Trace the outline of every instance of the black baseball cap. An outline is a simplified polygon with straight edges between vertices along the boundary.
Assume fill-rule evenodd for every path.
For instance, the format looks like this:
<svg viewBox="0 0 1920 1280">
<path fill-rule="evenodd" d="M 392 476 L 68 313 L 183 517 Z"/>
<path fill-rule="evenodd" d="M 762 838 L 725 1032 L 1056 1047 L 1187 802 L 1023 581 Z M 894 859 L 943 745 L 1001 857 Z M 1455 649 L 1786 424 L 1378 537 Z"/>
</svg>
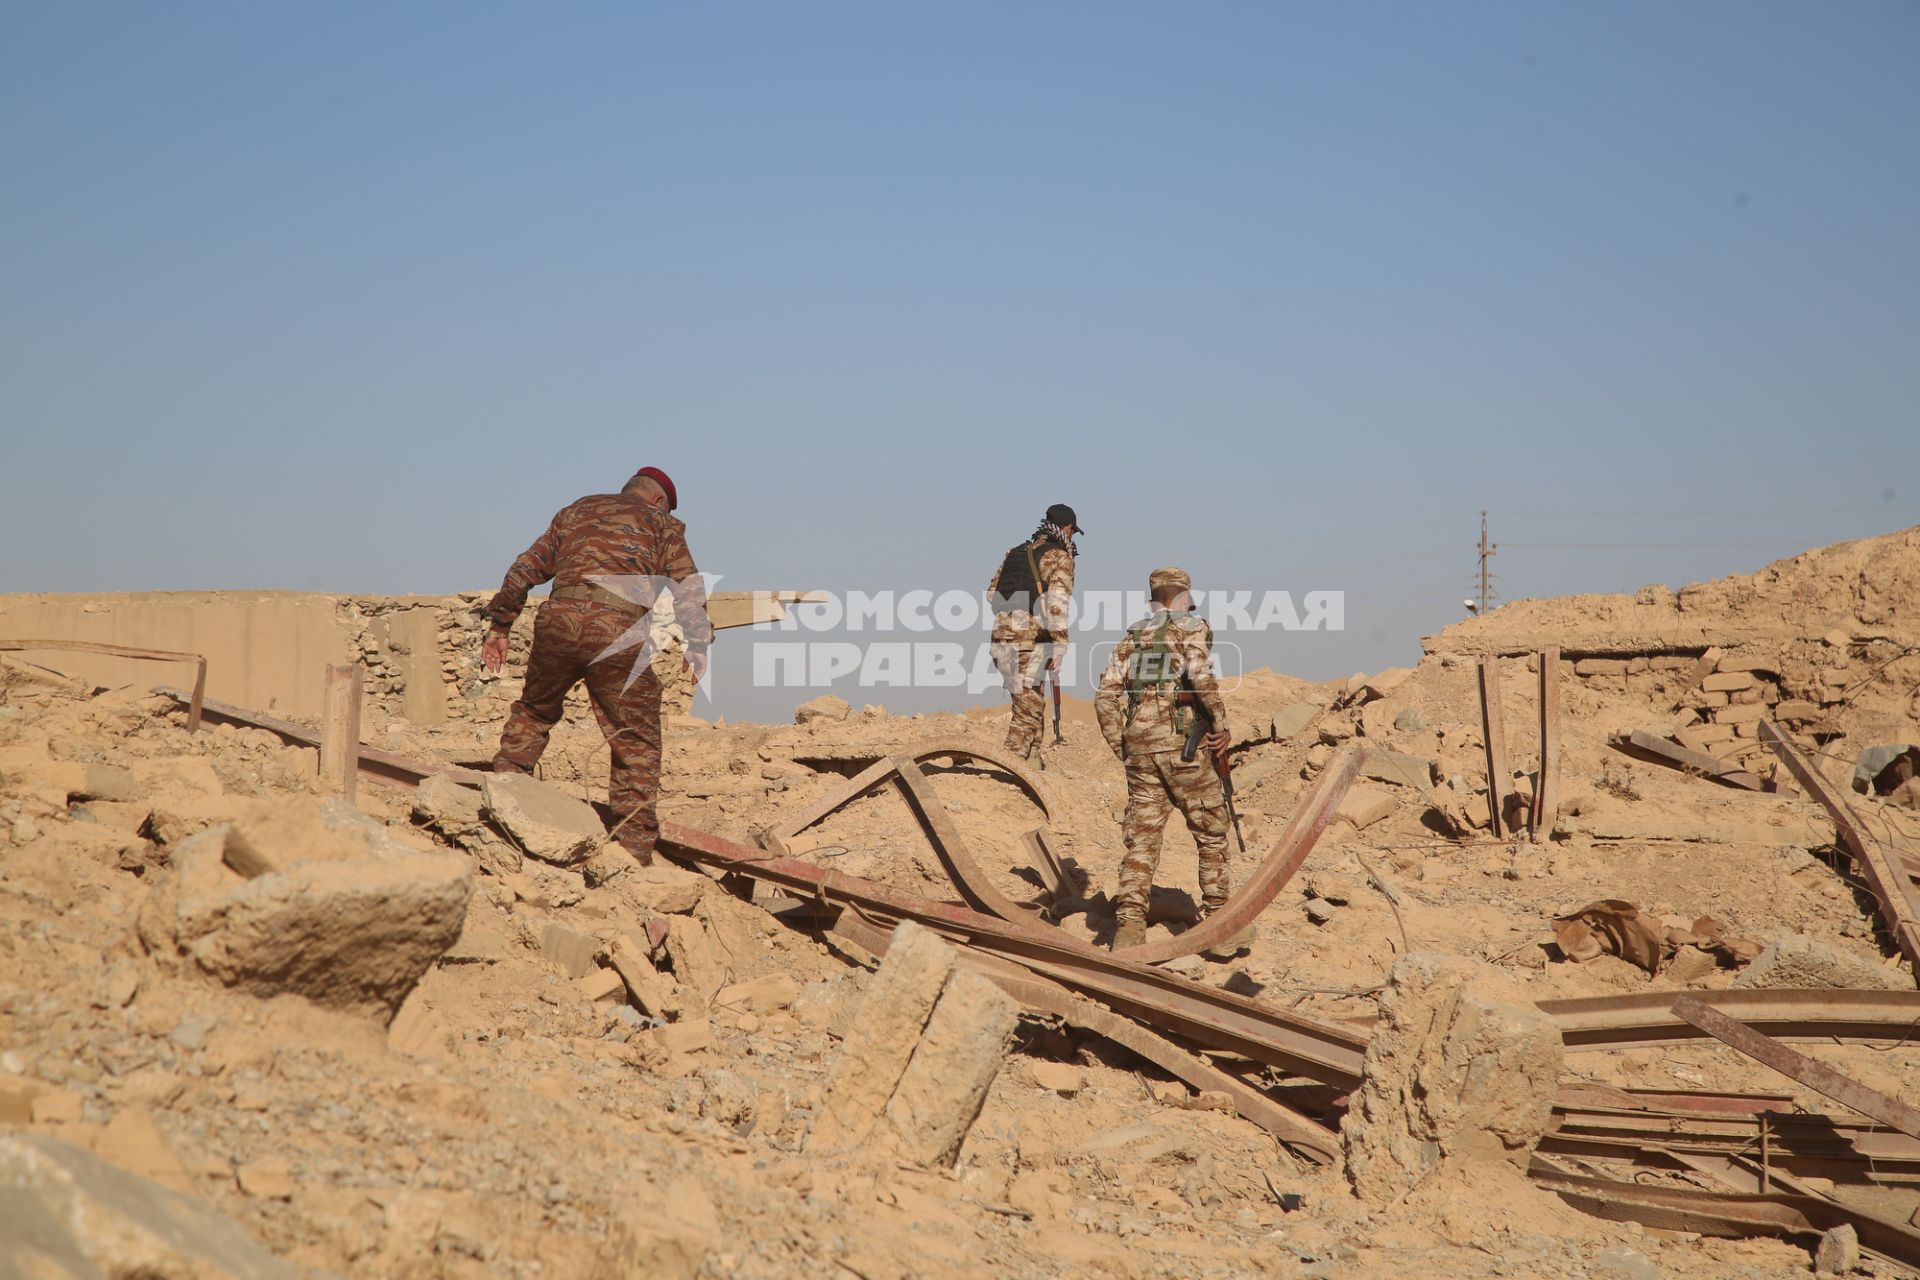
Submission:
<svg viewBox="0 0 1920 1280">
<path fill-rule="evenodd" d="M 1073 508 L 1065 504 L 1057 503 L 1050 506 L 1046 512 L 1046 520 L 1059 527 L 1073 526 L 1078 532 L 1085 533 L 1085 528 L 1080 525 Z"/>
</svg>

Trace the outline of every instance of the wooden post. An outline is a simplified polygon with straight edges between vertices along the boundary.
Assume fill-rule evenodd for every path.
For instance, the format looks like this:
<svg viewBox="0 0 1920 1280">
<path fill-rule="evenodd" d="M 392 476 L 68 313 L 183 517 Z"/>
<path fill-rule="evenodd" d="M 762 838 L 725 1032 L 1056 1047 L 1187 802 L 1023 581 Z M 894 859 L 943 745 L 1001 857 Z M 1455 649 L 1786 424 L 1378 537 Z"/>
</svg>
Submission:
<svg viewBox="0 0 1920 1280">
<path fill-rule="evenodd" d="M 1488 652 L 1480 658 L 1478 667 L 1479 687 L 1483 711 L 1483 733 L 1487 760 L 1491 834 L 1497 837 L 1503 834 L 1504 800 L 1511 783 L 1511 774 L 1507 771 L 1497 655 Z"/>
<path fill-rule="evenodd" d="M 352 804 L 355 799 L 359 757 L 362 690 L 362 670 L 357 664 L 341 666 L 329 665 L 326 673 L 320 753 L 320 771 L 322 778 L 337 786 L 342 797 Z"/>
<path fill-rule="evenodd" d="M 1559 648 L 1551 647 L 1538 653 L 1539 670 L 1540 760 L 1531 819 L 1533 844 L 1546 842 L 1557 821 L 1558 807 L 1558 779 L 1560 744 L 1559 683 Z"/>
</svg>

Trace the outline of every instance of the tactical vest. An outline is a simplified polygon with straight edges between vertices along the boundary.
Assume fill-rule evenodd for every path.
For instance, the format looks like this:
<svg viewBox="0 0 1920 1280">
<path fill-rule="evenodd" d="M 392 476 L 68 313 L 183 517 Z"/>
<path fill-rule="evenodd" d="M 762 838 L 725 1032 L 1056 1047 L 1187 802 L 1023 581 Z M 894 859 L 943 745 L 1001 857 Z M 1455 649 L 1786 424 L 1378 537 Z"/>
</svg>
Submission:
<svg viewBox="0 0 1920 1280">
<path fill-rule="evenodd" d="M 1175 615 L 1169 610 L 1160 610 L 1158 614 L 1139 621 L 1128 629 L 1128 636 L 1134 645 L 1127 667 L 1127 700 L 1126 721 L 1129 725 L 1140 703 L 1146 696 L 1173 697 L 1186 688 L 1185 670 L 1176 670 L 1176 656 L 1166 640 Z M 1192 712 L 1175 702 L 1171 709 L 1171 721 L 1176 734 L 1183 735 L 1187 732 Z"/>
<path fill-rule="evenodd" d="M 998 578 L 998 584 L 991 601 L 993 612 L 999 614 L 1018 612 L 1036 613 L 1038 598 L 1041 593 L 1039 559 L 1050 550 L 1066 550 L 1066 543 L 1049 538 L 1028 541 L 1009 549 L 1003 561 Z"/>
</svg>

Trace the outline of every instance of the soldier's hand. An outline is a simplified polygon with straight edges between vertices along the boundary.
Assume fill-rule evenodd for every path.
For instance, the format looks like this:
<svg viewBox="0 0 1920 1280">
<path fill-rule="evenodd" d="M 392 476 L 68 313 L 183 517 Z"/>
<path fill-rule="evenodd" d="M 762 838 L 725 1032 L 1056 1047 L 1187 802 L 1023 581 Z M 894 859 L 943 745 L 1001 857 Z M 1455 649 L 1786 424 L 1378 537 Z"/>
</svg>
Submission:
<svg viewBox="0 0 1920 1280">
<path fill-rule="evenodd" d="M 489 637 L 483 644 L 481 651 L 482 660 L 487 669 L 496 673 L 502 670 L 509 652 L 509 637 L 502 635 L 495 635 Z"/>
<path fill-rule="evenodd" d="M 690 648 L 683 651 L 683 660 L 695 684 L 699 683 L 704 679 L 708 666 L 708 656 L 704 650 L 696 651 Z"/>
<path fill-rule="evenodd" d="M 1061 665 L 1062 657 L 1062 651 L 1058 648 L 1054 648 L 1047 659 L 1046 668 L 1049 671 L 1057 671 Z"/>
<path fill-rule="evenodd" d="M 1231 739 L 1229 731 L 1224 728 L 1218 728 L 1206 734 L 1203 740 L 1205 747 L 1211 754 L 1218 755 L 1222 754 L 1228 749 Z"/>
</svg>

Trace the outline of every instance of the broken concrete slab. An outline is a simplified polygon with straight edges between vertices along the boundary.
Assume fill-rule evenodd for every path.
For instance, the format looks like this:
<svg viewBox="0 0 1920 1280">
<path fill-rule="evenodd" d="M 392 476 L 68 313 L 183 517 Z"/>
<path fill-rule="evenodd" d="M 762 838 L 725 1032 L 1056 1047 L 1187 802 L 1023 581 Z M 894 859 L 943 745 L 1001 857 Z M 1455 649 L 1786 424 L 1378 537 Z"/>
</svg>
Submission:
<svg viewBox="0 0 1920 1280">
<path fill-rule="evenodd" d="M 1357 829 L 1363 829 L 1387 817 L 1395 807 L 1391 793 L 1375 788 L 1350 788 L 1333 814 L 1336 821 L 1344 820 Z"/>
<path fill-rule="evenodd" d="M 825 1099 L 807 1142 L 809 1150 L 832 1151 L 860 1145 L 873 1134 L 915 1049 L 954 966 L 954 950 L 925 928 L 910 921 L 896 925 L 884 960 L 852 1020 L 829 1077 Z"/>
<path fill-rule="evenodd" d="M 278 1259 L 254 1241 L 238 1223 L 191 1197 L 137 1176 L 71 1144 L 43 1136 L 15 1135 L 0 1137 L 0 1221 L 8 1222 L 6 1249 L 13 1249 L 13 1231 L 31 1229 L 54 1243 L 58 1258 L 82 1257 L 95 1275 L 141 1277 L 145 1280 L 298 1280 L 303 1270 Z M 69 1266 L 64 1275 L 88 1275 Z"/>
<path fill-rule="evenodd" d="M 1548 1125 L 1564 1056 L 1557 1025 L 1488 966 L 1456 957 L 1416 952 L 1394 966 L 1363 1066 L 1363 1077 L 1342 1128 L 1349 1180 L 1362 1200 L 1387 1203 L 1434 1177 L 1471 1166 L 1508 1165 L 1522 1171 Z"/>
<path fill-rule="evenodd" d="M 1317 704 L 1306 702 L 1295 702 L 1281 707 L 1273 713 L 1270 723 L 1270 736 L 1275 741 L 1286 741 L 1303 732 L 1321 712 L 1322 708 Z"/>
<path fill-rule="evenodd" d="M 786 974 L 771 974 L 745 982 L 730 984 L 719 989 L 714 998 L 714 1006 L 763 1014 L 790 1007 L 800 993 L 801 987 L 797 980 Z"/>
<path fill-rule="evenodd" d="M 485 814 L 529 855 L 554 865 L 569 866 L 585 861 L 605 842 L 606 830 L 595 810 L 589 804 L 526 774 L 496 773 L 487 775 L 483 786 Z"/>
<path fill-rule="evenodd" d="M 1429 759 L 1379 747 L 1368 747 L 1362 758 L 1360 773 L 1366 778 L 1398 785 L 1424 789 L 1432 784 L 1432 765 Z"/>
<path fill-rule="evenodd" d="M 390 839 L 380 824 L 339 801 L 259 802 L 235 823 L 212 827 L 178 846 L 138 915 L 139 937 L 163 966 L 192 970 L 256 995 L 298 994 L 328 1006 L 369 1014 L 386 1023 L 425 972 L 460 936 L 472 887 L 472 871 L 458 855 L 412 852 Z M 227 838 L 236 829 L 273 869 L 248 879 L 226 862 Z"/>
<path fill-rule="evenodd" d="M 1732 986 L 1744 989 L 1796 988 L 1801 989 L 1864 989 L 1911 990 L 1914 982 L 1898 969 L 1885 969 L 1867 958 L 1846 952 L 1825 941 L 1804 935 L 1785 935 L 1766 946 L 1757 958 L 1734 979 Z"/>
<path fill-rule="evenodd" d="M 548 921 L 541 930 L 539 942 L 542 957 L 560 968 L 567 978 L 576 980 L 586 976 L 597 968 L 597 955 L 600 949 L 600 942 L 590 935 L 580 933 L 557 922 Z"/>
<path fill-rule="evenodd" d="M 968 970 L 957 970 L 950 976 L 887 1106 L 886 1116 L 898 1146 L 910 1159 L 929 1167 L 952 1167 L 1010 1047 L 1021 1006 L 987 978 Z"/>
<path fill-rule="evenodd" d="M 159 1128 L 150 1109 L 143 1106 L 129 1106 L 115 1114 L 93 1144 L 95 1154 L 126 1171 L 182 1194 L 192 1194 L 194 1190 L 191 1180 L 169 1141 Z"/>
</svg>

